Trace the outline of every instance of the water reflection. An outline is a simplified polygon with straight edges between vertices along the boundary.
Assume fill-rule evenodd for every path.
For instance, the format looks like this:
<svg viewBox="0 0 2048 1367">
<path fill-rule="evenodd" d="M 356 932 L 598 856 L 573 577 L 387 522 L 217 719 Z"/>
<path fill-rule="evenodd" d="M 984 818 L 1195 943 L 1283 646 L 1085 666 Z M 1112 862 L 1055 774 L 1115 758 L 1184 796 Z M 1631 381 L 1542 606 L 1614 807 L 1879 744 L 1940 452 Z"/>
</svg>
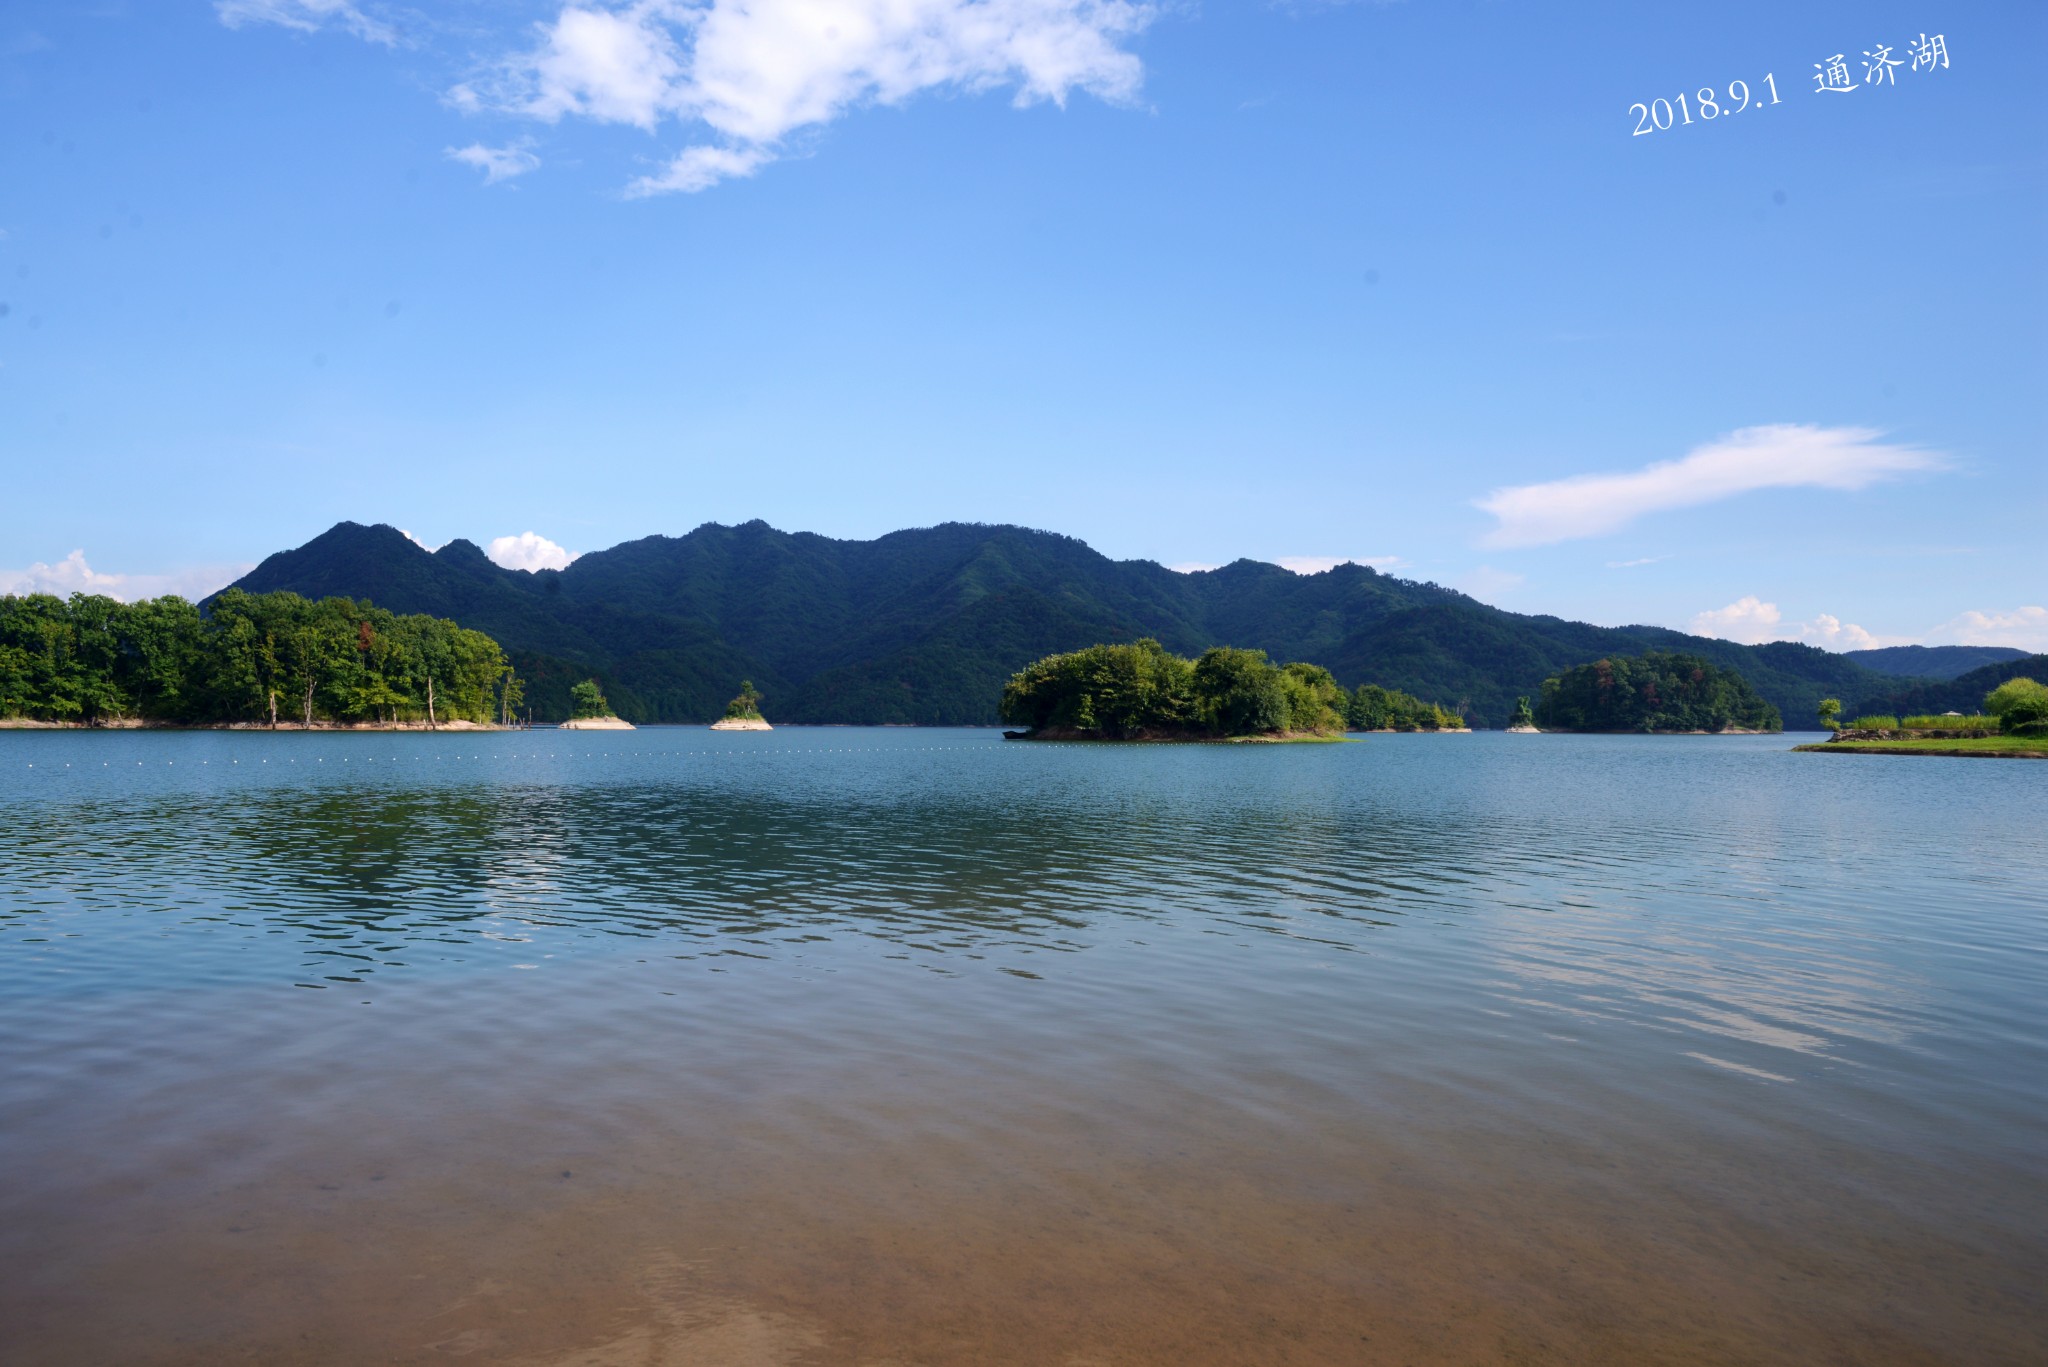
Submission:
<svg viewBox="0 0 2048 1367">
<path fill-rule="evenodd" d="M 194 1345 L 192 1359 L 591 1361 L 752 1341 L 767 1360 L 1312 1362 L 1395 1361 L 2036 1361 L 2048 1337 L 2040 1134 L 2048 1119 L 2048 869 L 2034 765 L 1847 764 L 1785 754 L 1779 741 L 1398 737 L 1333 747 L 1007 747 L 984 735 L 783 733 L 735 741 L 651 732 L 587 751 L 508 738 L 0 735 L 0 1041 L 0 1132 L 0 1359 L 45 1362 L 154 1361 L 163 1344 Z"/>
</svg>

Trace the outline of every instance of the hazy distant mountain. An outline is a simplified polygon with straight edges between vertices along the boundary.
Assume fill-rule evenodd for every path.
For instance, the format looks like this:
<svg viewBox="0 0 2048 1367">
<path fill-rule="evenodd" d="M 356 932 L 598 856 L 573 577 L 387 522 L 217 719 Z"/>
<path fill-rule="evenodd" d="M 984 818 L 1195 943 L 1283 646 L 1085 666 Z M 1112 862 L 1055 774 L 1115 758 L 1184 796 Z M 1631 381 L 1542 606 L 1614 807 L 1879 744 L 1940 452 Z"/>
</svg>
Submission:
<svg viewBox="0 0 2048 1367">
<path fill-rule="evenodd" d="M 1951 645 L 1937 646 L 1907 645 L 1846 652 L 1845 657 L 1877 672 L 1890 675 L 1930 679 L 1950 680 L 1980 667 L 2028 657 L 2026 651 L 2008 647 Z"/>
<path fill-rule="evenodd" d="M 568 683 L 595 673 L 621 716 L 640 721 L 712 720 L 743 678 L 753 679 L 774 722 L 991 723 L 1004 679 L 1043 653 L 1150 635 L 1182 654 L 1228 643 L 1329 666 L 1347 686 L 1369 681 L 1466 709 L 1476 725 L 1503 724 L 1518 694 L 1533 694 L 1545 675 L 1608 654 L 1684 648 L 1739 671 L 1797 727 L 1811 725 L 1819 698 L 1870 693 L 1898 681 L 1815 647 L 1786 643 L 1749 647 L 1649 626 L 1611 628 L 1501 611 L 1451 590 L 1346 565 L 1312 576 L 1249 560 L 1189 575 L 1146 561 L 1112 561 L 1073 538 L 1006 525 L 948 524 L 855 542 L 777 530 L 758 520 L 735 528 L 710 523 L 678 538 L 654 536 L 583 556 L 564 571 L 505 571 L 464 540 L 430 553 L 393 528 L 343 522 L 300 548 L 271 556 L 237 584 L 244 589 L 367 598 L 388 609 L 444 615 L 497 637 L 531 680 L 536 716 L 566 715 Z"/>
<path fill-rule="evenodd" d="M 1856 695 L 1858 702 L 1844 714 L 1845 720 L 1856 715 L 1894 715 L 1937 714 L 1949 711 L 1972 713 L 1980 712 L 1985 695 L 2009 678 L 2025 676 L 2048 684 L 2048 655 L 2027 655 L 2010 651 L 2011 656 L 1969 671 L 1952 679 L 1888 680 L 1880 689 Z"/>
</svg>

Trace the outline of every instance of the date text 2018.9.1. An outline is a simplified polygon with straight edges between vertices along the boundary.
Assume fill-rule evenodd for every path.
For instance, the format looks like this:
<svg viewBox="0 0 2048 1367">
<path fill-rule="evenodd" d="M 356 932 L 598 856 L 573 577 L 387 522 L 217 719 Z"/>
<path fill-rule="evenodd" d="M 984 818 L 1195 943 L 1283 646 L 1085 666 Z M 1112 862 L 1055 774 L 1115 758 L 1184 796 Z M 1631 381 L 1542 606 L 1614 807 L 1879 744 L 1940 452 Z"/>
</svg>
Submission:
<svg viewBox="0 0 2048 1367">
<path fill-rule="evenodd" d="M 1727 89 L 1724 103 L 1721 94 L 1712 87 L 1701 87 L 1690 102 L 1683 91 L 1676 96 L 1676 105 L 1660 97 L 1648 104 L 1636 103 L 1630 106 L 1631 113 L 1639 115 L 1634 137 L 1695 122 L 1695 111 L 1698 121 L 1705 122 L 1742 112 L 1752 106 L 1752 91 L 1747 83 L 1739 79 L 1731 82 Z M 1767 90 L 1759 89 L 1754 96 L 1755 107 L 1762 108 L 1780 103 L 1773 73 L 1767 73 L 1762 80 Z"/>
</svg>

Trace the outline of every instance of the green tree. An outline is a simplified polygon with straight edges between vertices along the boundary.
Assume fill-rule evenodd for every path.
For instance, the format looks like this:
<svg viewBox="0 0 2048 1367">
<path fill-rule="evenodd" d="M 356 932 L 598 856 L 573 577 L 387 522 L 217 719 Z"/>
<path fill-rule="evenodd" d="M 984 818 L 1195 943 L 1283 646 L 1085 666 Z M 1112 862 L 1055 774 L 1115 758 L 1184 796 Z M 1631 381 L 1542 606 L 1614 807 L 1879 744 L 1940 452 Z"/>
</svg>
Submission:
<svg viewBox="0 0 2048 1367">
<path fill-rule="evenodd" d="M 1983 710 L 1999 718 L 2000 732 L 2016 735 L 2033 735 L 2048 732 L 2048 687 L 2030 678 L 2016 677 L 2003 682 L 1986 695 Z"/>
<path fill-rule="evenodd" d="M 1288 705 L 1278 670 L 1271 665 L 1264 651 L 1214 646 L 1196 659 L 1193 675 L 1194 700 L 1197 714 L 1207 729 L 1225 735 L 1247 735 L 1284 729 L 1289 719 Z"/>
<path fill-rule="evenodd" d="M 1509 723 L 1511 727 L 1524 728 L 1533 728 L 1536 724 L 1529 697 L 1521 696 L 1516 699 L 1515 707 Z"/>
<path fill-rule="evenodd" d="M 1839 716 L 1842 710 L 1842 703 L 1836 698 L 1825 698 L 1818 704 L 1818 718 L 1823 729 L 1830 731 L 1840 730 Z"/>
<path fill-rule="evenodd" d="M 739 694 L 730 701 L 725 710 L 724 720 L 764 720 L 759 709 L 760 696 L 750 680 L 742 680 Z"/>
<path fill-rule="evenodd" d="M 610 716 L 610 708 L 595 679 L 587 679 L 571 687 L 572 718 L 578 720 Z"/>
</svg>

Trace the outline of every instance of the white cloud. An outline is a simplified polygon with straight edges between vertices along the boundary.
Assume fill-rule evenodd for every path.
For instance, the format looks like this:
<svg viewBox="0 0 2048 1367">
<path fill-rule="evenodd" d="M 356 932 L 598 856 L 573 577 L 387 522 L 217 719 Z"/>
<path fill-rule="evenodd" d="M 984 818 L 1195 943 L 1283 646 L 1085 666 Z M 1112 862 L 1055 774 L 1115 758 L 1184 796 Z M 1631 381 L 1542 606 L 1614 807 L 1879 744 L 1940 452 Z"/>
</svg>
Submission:
<svg viewBox="0 0 2048 1367">
<path fill-rule="evenodd" d="M 429 544 L 408 529 L 400 528 L 401 534 L 418 546 L 430 552 L 437 551 L 440 547 Z"/>
<path fill-rule="evenodd" d="M 643 198 L 666 193 L 693 193 L 709 188 L 724 179 L 749 177 L 774 158 L 772 153 L 760 147 L 733 148 L 702 145 L 686 149 L 677 155 L 658 173 L 637 178 L 627 186 L 627 198 Z"/>
<path fill-rule="evenodd" d="M 1689 625 L 1691 633 L 1753 645 L 1773 641 L 1797 641 L 1838 652 L 1907 643 L 1901 638 L 1880 637 L 1854 623 L 1844 623 L 1832 614 L 1818 613 L 1811 621 L 1786 623 L 1777 604 L 1760 600 L 1756 595 L 1748 595 L 1724 607 L 1696 613 Z"/>
<path fill-rule="evenodd" d="M 1392 568 L 1402 563 L 1399 556 L 1356 557 L 1340 556 L 1277 556 L 1272 563 L 1298 574 L 1309 575 L 1321 573 L 1343 564 L 1355 564 L 1380 569 Z"/>
<path fill-rule="evenodd" d="M 395 28 L 364 13 L 353 0 L 215 0 L 215 9 L 222 23 L 231 28 L 238 28 L 247 23 L 270 23 L 304 32 L 314 32 L 331 23 L 341 26 L 364 40 L 389 46 L 398 44 L 398 34 Z"/>
<path fill-rule="evenodd" d="M 526 174 L 540 166 L 540 158 L 530 150 L 530 140 L 521 139 L 494 149 L 479 142 L 461 148 L 447 147 L 443 154 L 450 159 L 476 168 L 484 172 L 485 184 L 493 184 Z"/>
<path fill-rule="evenodd" d="M 0 570 L 0 593 L 17 594 L 43 593 L 67 596 L 73 593 L 100 594 L 126 602 L 174 594 L 196 601 L 231 583 L 256 567 L 253 562 L 224 565 L 201 565 L 161 574 L 124 574 L 95 572 L 89 565 L 82 549 L 77 549 L 55 564 L 38 562 L 20 571 Z"/>
<path fill-rule="evenodd" d="M 515 536 L 503 536 L 492 539 L 486 548 L 486 556 L 501 567 L 518 570 L 563 569 L 579 556 L 535 532 L 528 531 Z"/>
<path fill-rule="evenodd" d="M 898 105 L 927 90 L 978 92 L 1011 86 L 1014 104 L 1063 103 L 1076 89 L 1119 104 L 1135 100 L 1144 73 L 1139 59 L 1119 45 L 1152 22 L 1154 7 L 1137 0 L 665 0 L 640 0 L 620 6 L 570 3 L 540 29 L 536 48 L 507 60 L 492 77 L 452 88 L 447 98 L 459 108 L 492 107 L 552 122 L 568 115 L 655 131 L 667 119 L 702 126 L 714 140 L 681 149 L 661 170 L 631 182 L 630 196 L 700 191 L 724 179 L 750 175 L 782 153 L 789 138 L 867 104 Z"/>
<path fill-rule="evenodd" d="M 1782 613 L 1775 603 L 1762 602 L 1756 595 L 1748 595 L 1722 608 L 1702 611 L 1693 616 L 1689 629 L 1694 634 L 1750 644 L 1786 638 L 1780 632 Z"/>
<path fill-rule="evenodd" d="M 1185 574 L 1212 571 L 1221 567 L 1217 565 L 1199 562 L 1182 562 L 1165 567 L 1174 572 Z"/>
<path fill-rule="evenodd" d="M 2020 607 L 2009 612 L 1968 611 L 1933 629 L 1927 636 L 1928 643 L 2007 646 L 2035 652 L 2048 652 L 2048 607 L 2034 605 Z"/>
<path fill-rule="evenodd" d="M 1506 547 L 1533 546 L 1608 533 L 1646 514 L 1709 503 L 1760 489 L 1798 487 L 1855 490 L 1907 472 L 1940 468 L 1940 455 L 1903 446 L 1882 444 L 1878 429 L 1789 424 L 1748 427 L 1695 449 L 1681 459 L 1656 463 L 1630 473 L 1575 476 L 1557 481 L 1498 489 L 1475 505 L 1499 519 L 1484 544 Z"/>
<path fill-rule="evenodd" d="M 1606 562 L 1606 568 L 1613 569 L 1624 569 L 1640 567 L 1661 562 L 1672 557 L 1667 555 L 1640 558 L 1622 561 L 1612 561 Z"/>
</svg>

